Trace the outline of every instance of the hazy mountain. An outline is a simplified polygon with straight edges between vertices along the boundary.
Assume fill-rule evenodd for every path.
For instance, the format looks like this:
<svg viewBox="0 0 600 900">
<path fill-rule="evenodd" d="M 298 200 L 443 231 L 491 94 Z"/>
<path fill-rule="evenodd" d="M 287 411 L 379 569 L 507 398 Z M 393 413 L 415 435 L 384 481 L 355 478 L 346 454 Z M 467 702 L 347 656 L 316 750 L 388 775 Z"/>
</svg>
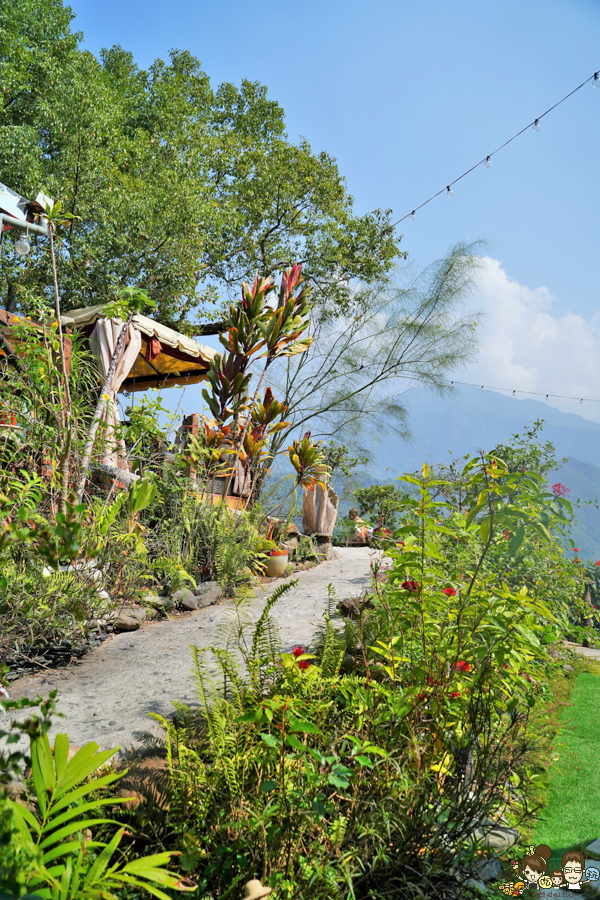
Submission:
<svg viewBox="0 0 600 900">
<path fill-rule="evenodd" d="M 559 480 L 570 489 L 569 499 L 574 503 L 579 499 L 578 519 L 573 531 L 573 537 L 583 559 L 600 559 L 600 512 L 593 501 L 600 500 L 600 425 L 573 413 L 563 413 L 544 403 L 533 400 L 520 400 L 493 392 L 462 386 L 452 399 L 442 399 L 421 390 L 411 390 L 406 396 L 413 439 L 411 444 L 392 437 L 373 446 L 374 462 L 367 467 L 364 483 L 389 481 L 404 471 L 414 471 L 425 461 L 444 464 L 450 460 L 449 452 L 460 457 L 479 449 L 490 450 L 498 443 L 508 441 L 512 434 L 522 431 L 537 419 L 545 420 L 542 439 L 551 441 L 555 446 L 558 458 L 570 458 L 549 480 Z"/>
</svg>

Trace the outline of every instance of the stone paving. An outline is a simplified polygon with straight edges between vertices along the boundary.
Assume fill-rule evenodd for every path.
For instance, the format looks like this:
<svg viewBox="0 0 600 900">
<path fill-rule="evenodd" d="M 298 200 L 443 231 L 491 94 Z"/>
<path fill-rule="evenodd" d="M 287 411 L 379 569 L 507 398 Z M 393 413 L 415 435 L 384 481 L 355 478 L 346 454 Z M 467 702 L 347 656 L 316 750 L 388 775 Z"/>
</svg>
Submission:
<svg viewBox="0 0 600 900">
<path fill-rule="evenodd" d="M 11 698 L 45 696 L 53 689 L 58 689 L 58 710 L 65 718 L 55 718 L 50 739 L 58 732 L 67 732 L 72 745 L 80 746 L 93 739 L 103 749 L 120 747 L 122 754 L 143 743 L 146 735 L 155 737 L 160 731 L 159 725 L 148 715 L 153 712 L 168 716 L 173 712 L 173 701 L 196 704 L 196 688 L 191 675 L 191 646 L 204 647 L 214 643 L 215 630 L 230 604 L 224 600 L 218 605 L 201 609 L 187 616 L 145 625 L 138 631 L 114 635 L 80 661 L 67 668 L 15 680 L 10 687 Z M 299 583 L 285 595 L 274 609 L 274 614 L 280 625 L 284 650 L 290 651 L 296 644 L 308 645 L 327 608 L 328 584 L 334 586 L 338 600 L 358 596 L 370 585 L 370 564 L 373 553 L 369 548 L 337 548 L 335 559 L 324 562 L 315 568 L 299 572 L 290 579 L 275 580 L 264 590 L 258 589 L 253 616 L 260 615 L 266 598 L 280 583 L 297 579 Z"/>
</svg>

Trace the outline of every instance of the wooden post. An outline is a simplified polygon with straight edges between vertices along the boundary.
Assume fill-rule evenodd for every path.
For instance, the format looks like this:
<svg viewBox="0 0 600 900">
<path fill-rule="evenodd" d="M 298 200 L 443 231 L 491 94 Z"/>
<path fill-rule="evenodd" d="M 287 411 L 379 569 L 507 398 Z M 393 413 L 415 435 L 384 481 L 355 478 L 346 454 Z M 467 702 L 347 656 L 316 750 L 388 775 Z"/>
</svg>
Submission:
<svg viewBox="0 0 600 900">
<path fill-rule="evenodd" d="M 196 413 L 183 417 L 182 427 L 185 429 L 183 450 L 187 447 L 188 441 L 188 436 L 198 436 L 200 419 L 200 415 Z M 187 473 L 190 480 L 196 485 L 197 481 L 197 469 L 190 463 L 187 468 Z"/>
</svg>

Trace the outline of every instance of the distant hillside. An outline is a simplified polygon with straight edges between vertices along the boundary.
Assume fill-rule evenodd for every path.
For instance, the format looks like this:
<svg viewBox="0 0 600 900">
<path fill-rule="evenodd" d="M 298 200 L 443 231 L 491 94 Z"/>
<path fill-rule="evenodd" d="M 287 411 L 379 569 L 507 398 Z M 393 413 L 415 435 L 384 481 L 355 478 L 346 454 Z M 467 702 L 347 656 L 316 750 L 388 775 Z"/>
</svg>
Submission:
<svg viewBox="0 0 600 900">
<path fill-rule="evenodd" d="M 544 403 L 532 400 L 519 400 L 489 391 L 462 387 L 451 400 L 442 399 L 421 390 L 412 390 L 404 396 L 410 411 L 409 423 L 413 434 L 413 443 L 403 442 L 396 438 L 388 438 L 374 446 L 374 462 L 367 467 L 361 483 L 382 483 L 394 479 L 400 473 L 417 469 L 426 461 L 446 464 L 450 459 L 449 451 L 457 457 L 476 452 L 480 448 L 489 450 L 499 443 L 508 441 L 512 435 L 532 425 L 536 419 L 545 419 L 545 425 L 542 437 L 555 445 L 558 458 L 569 457 L 568 461 L 550 478 L 550 483 L 559 480 L 570 489 L 569 499 L 574 503 L 580 499 L 573 537 L 583 559 L 600 560 L 600 510 L 596 508 L 595 500 L 600 504 L 600 425 L 575 414 L 562 413 Z M 346 512 L 347 500 L 341 511 Z"/>
</svg>

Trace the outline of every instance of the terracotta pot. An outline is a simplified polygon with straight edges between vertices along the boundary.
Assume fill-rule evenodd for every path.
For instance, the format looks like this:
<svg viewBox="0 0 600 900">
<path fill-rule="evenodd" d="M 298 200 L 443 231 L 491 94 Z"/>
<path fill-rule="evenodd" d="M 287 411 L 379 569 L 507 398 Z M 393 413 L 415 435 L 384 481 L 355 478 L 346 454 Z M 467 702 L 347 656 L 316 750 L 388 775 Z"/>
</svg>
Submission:
<svg viewBox="0 0 600 900">
<path fill-rule="evenodd" d="M 273 578 L 281 577 L 284 574 L 288 564 L 288 550 L 271 550 L 264 573 L 266 577 Z"/>
</svg>

